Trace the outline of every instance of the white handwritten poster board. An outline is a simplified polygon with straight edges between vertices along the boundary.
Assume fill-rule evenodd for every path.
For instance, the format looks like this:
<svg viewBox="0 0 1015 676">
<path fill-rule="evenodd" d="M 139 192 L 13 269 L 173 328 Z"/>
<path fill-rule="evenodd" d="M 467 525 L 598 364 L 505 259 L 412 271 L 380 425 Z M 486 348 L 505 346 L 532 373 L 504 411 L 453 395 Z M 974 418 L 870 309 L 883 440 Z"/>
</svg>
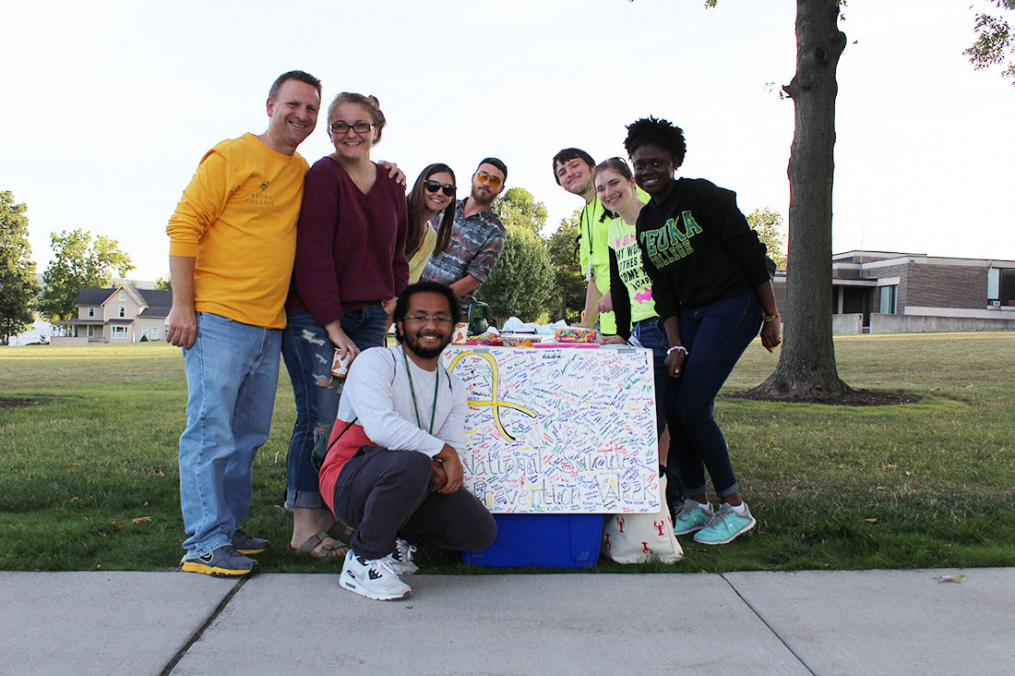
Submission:
<svg viewBox="0 0 1015 676">
<path fill-rule="evenodd" d="M 452 345 L 443 353 L 444 364 L 468 386 L 469 408 L 466 424 L 466 448 L 462 454 L 467 488 L 494 513 L 595 513 L 656 512 L 660 509 L 657 443 L 651 352 L 647 349 L 543 348 L 517 348 Z"/>
</svg>

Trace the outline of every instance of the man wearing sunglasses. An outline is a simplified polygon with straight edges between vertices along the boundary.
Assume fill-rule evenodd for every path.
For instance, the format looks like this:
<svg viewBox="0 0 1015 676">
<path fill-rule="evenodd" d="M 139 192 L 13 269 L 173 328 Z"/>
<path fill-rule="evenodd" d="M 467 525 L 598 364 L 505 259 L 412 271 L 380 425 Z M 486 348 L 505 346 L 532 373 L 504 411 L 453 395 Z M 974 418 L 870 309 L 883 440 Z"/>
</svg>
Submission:
<svg viewBox="0 0 1015 676">
<path fill-rule="evenodd" d="M 464 384 L 440 364 L 440 356 L 450 341 L 453 327 L 461 315 L 456 296 L 448 286 L 433 282 L 420 282 L 406 288 L 397 298 L 393 314 L 399 346 L 370 348 L 361 353 L 350 369 L 320 476 L 321 495 L 338 518 L 356 529 L 339 581 L 340 587 L 374 600 L 393 600 L 407 597 L 412 589 L 400 578 L 418 570 L 411 557 L 416 545 L 425 544 L 455 551 L 485 549 L 496 535 L 496 524 L 487 509 L 463 485 L 463 467 L 457 451 L 464 450 L 467 396 Z"/>
<path fill-rule="evenodd" d="M 282 332 L 286 324 L 285 302 L 289 289 L 296 247 L 296 230 L 308 164 L 295 150 L 314 131 L 320 106 L 321 81 L 302 71 L 290 71 L 279 77 L 271 87 L 266 105 L 269 127 L 261 136 L 250 134 L 218 144 L 205 155 L 168 224 L 173 303 L 167 322 L 166 341 L 183 348 L 188 389 L 187 427 L 180 439 L 179 455 L 181 508 L 187 536 L 181 570 L 218 576 L 242 576 L 256 571 L 258 562 L 248 556 L 269 548 L 269 543 L 238 528 L 251 503 L 251 469 L 255 454 L 268 437 L 278 377 Z"/>
<path fill-rule="evenodd" d="M 439 282 L 450 286 L 462 305 L 466 307 L 475 301 L 475 291 L 487 279 L 499 260 L 505 244 L 506 231 L 498 216 L 491 207 L 493 201 L 504 190 L 507 173 L 506 165 L 498 158 L 486 158 L 481 162 L 472 178 L 471 194 L 457 205 L 450 246 L 446 251 L 431 258 L 424 270 L 421 279 Z"/>
</svg>

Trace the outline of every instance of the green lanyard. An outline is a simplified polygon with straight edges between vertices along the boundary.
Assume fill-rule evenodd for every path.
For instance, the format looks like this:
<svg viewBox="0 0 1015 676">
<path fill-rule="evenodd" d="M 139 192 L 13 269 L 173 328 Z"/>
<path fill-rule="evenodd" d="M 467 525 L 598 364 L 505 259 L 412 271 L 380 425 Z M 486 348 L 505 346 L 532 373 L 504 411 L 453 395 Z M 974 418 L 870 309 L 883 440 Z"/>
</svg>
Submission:
<svg viewBox="0 0 1015 676">
<path fill-rule="evenodd" d="M 413 380 L 407 357 L 403 348 L 403 360 L 404 360 L 410 387 L 417 423 L 418 426 L 422 429 L 418 411 L 417 398 L 415 393 Z M 433 435 L 433 430 L 436 406 L 438 396 L 439 380 L 439 367 L 435 372 L 435 386 L 429 431 L 430 434 Z"/>
</svg>

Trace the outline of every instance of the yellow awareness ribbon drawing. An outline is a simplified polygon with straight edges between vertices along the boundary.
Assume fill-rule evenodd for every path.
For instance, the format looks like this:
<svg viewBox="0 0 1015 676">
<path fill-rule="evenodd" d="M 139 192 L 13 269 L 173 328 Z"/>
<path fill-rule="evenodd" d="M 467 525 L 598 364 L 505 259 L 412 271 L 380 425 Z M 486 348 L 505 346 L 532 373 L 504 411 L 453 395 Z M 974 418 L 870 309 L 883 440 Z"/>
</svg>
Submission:
<svg viewBox="0 0 1015 676">
<path fill-rule="evenodd" d="M 515 437 L 508 433 L 500 419 L 500 408 L 507 408 L 516 410 L 534 418 L 537 416 L 535 412 L 523 406 L 500 400 L 498 395 L 499 379 L 499 370 L 495 359 L 491 354 L 471 351 L 461 353 L 452 359 L 448 367 L 448 372 L 453 372 L 455 368 L 463 357 L 470 355 L 474 355 L 484 360 L 491 366 L 491 401 L 468 400 L 469 405 L 479 407 L 487 406 L 491 407 L 495 422 L 501 434 L 509 441 L 514 441 Z"/>
</svg>

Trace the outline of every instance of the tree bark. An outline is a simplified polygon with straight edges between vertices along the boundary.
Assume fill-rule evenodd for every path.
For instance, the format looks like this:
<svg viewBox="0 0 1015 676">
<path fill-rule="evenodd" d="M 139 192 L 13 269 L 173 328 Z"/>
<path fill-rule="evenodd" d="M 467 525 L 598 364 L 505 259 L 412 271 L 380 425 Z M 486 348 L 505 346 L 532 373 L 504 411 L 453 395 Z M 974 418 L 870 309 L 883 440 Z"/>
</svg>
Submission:
<svg viewBox="0 0 1015 676">
<path fill-rule="evenodd" d="M 837 0 L 798 0 L 796 22 L 797 46 L 797 70 L 792 82 L 782 88 L 795 104 L 795 128 L 788 171 L 790 192 L 786 311 L 789 321 L 776 371 L 751 393 L 768 398 L 793 399 L 831 399 L 851 391 L 837 374 L 832 337 L 832 294 L 831 242 L 835 98 L 837 94 L 836 67 L 846 43 L 846 35 L 838 29 L 839 9 Z"/>
</svg>

